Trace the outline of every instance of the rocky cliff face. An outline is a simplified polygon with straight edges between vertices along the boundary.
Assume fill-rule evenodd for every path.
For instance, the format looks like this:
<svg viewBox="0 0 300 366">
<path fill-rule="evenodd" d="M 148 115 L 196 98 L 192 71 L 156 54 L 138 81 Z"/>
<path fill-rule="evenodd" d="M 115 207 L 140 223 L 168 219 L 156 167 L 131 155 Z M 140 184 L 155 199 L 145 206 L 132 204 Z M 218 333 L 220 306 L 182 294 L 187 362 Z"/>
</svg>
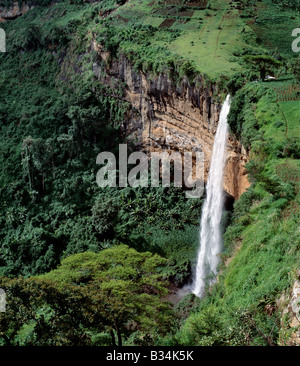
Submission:
<svg viewBox="0 0 300 366">
<path fill-rule="evenodd" d="M 134 112 L 129 117 L 127 123 L 123 126 L 124 132 L 128 138 L 146 152 L 157 151 L 203 151 L 205 159 L 205 181 L 209 170 L 214 138 L 221 108 L 221 104 L 215 101 L 217 91 L 215 85 L 205 86 L 204 81 L 200 77 L 192 86 L 186 78 L 178 86 L 166 75 L 162 74 L 154 78 L 150 78 L 141 72 L 134 71 L 132 65 L 125 57 L 121 57 L 118 61 L 114 61 L 105 71 L 105 82 L 110 83 L 114 77 L 126 83 L 126 99 L 131 103 Z M 228 156 L 225 170 L 224 187 L 228 194 L 236 199 L 242 194 L 249 185 L 244 166 L 247 160 L 247 156 L 238 141 L 229 136 L 228 141 Z M 0 21 L 16 18 L 34 7 L 34 1 L 26 1 L 22 2 L 13 2 L 10 7 L 0 7 Z M 95 41 L 93 47 L 105 63 L 110 55 L 102 49 Z M 95 64 L 96 75 L 99 69 Z"/>
<path fill-rule="evenodd" d="M 128 138 L 146 152 L 157 151 L 203 151 L 205 159 L 205 181 L 209 170 L 215 134 L 218 122 L 221 104 L 214 101 L 217 92 L 215 85 L 205 86 L 200 77 L 195 86 L 191 86 L 188 80 L 184 80 L 177 86 L 164 74 L 151 78 L 141 72 L 134 71 L 132 65 L 125 57 L 121 57 L 118 61 L 114 61 L 106 70 L 105 82 L 110 84 L 113 78 L 121 79 L 126 84 L 126 99 L 132 104 L 134 112 L 130 115 L 126 123 L 123 127 L 125 133 Z M 227 193 L 236 199 L 242 194 L 249 185 L 244 166 L 247 160 L 247 156 L 239 142 L 229 136 L 228 141 L 228 153 L 224 181 L 224 187 Z M 103 60 L 107 61 L 109 57 L 108 53 L 102 50 L 95 42 L 93 46 Z M 97 74 L 97 65 L 94 66 Z"/>
<path fill-rule="evenodd" d="M 279 299 L 276 302 L 277 307 L 280 309 L 282 314 L 281 319 L 281 328 L 280 335 L 279 344 L 283 346 L 300 346 L 300 269 L 297 272 L 297 277 L 291 290 L 287 293 L 283 293 Z"/>
<path fill-rule="evenodd" d="M 15 19 L 17 17 L 22 15 L 32 8 L 34 7 L 34 3 L 29 1 L 20 3 L 17 0 L 16 2 L 12 2 L 11 6 L 5 7 L 1 7 L 0 5 L 0 22 L 3 21 L 11 19 Z"/>
</svg>

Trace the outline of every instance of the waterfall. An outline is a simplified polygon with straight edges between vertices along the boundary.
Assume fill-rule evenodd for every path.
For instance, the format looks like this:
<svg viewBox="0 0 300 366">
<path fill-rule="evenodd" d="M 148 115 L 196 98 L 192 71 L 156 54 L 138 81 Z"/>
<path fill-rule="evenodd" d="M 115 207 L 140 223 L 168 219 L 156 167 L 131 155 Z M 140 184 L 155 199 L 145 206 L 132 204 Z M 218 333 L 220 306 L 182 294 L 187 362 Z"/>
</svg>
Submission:
<svg viewBox="0 0 300 366">
<path fill-rule="evenodd" d="M 206 283 L 213 284 L 219 260 L 219 255 L 222 250 L 222 243 L 221 220 L 224 204 L 223 177 L 223 173 L 226 156 L 226 145 L 228 129 L 227 118 L 230 108 L 230 96 L 228 95 L 222 107 L 216 134 L 214 141 L 212 157 L 209 174 L 207 182 L 206 196 L 203 207 L 200 223 L 200 246 L 198 254 L 195 276 L 192 287 L 192 292 L 199 297 L 203 296 Z"/>
</svg>

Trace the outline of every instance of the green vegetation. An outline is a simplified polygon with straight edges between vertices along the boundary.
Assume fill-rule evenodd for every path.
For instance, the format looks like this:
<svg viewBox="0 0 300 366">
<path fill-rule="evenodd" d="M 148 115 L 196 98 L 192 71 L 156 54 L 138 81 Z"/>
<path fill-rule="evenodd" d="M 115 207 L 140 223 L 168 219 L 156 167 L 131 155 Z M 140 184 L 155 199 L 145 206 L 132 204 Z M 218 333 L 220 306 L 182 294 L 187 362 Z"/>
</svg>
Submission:
<svg viewBox="0 0 300 366">
<path fill-rule="evenodd" d="M 114 345 L 122 345 L 122 333 L 137 339 L 151 339 L 151 334 L 161 334 L 170 328 L 172 312 L 169 304 L 161 299 L 167 292 L 166 284 L 157 270 L 165 263 L 162 258 L 148 252 L 140 253 L 123 245 L 110 249 L 106 249 L 97 254 L 90 252 L 73 255 L 62 261 L 61 265 L 55 270 L 38 278 L 8 280 L 3 277 L 1 285 L 6 289 L 9 300 L 8 304 L 9 310 L 5 317 L 1 317 L 1 335 L 3 344 L 14 345 L 90 345 L 109 341 Z M 17 311 L 18 317 L 14 316 L 18 306 L 22 311 Z M 27 305 L 28 301 L 32 304 L 32 308 L 28 309 Z M 29 299 L 34 296 L 33 302 Z"/>
<path fill-rule="evenodd" d="M 278 103 L 272 83 L 248 84 L 237 92 L 232 104 L 229 119 L 231 129 L 237 133 L 244 145 L 250 149 L 250 160 L 247 166 L 252 185 L 235 204 L 230 224 L 225 233 L 225 247 L 220 268 L 219 281 L 202 302 L 192 307 L 191 314 L 178 332 L 167 340 L 167 345 L 272 345 L 284 344 L 281 329 L 281 313 L 283 309 L 279 299 L 287 292 L 290 286 L 296 279 L 300 261 L 299 218 L 299 205 L 300 201 L 299 188 L 299 102 L 295 101 Z M 290 111 L 286 117 L 284 112 Z"/>
<path fill-rule="evenodd" d="M 36 8 L 11 23 L 5 23 L 8 41 L 8 53 L 1 56 L 1 163 L 3 168 L 0 175 L 1 189 L 1 250 L 5 255 L 1 256 L 1 275 L 27 275 L 43 273 L 55 267 L 63 256 L 87 250 L 97 251 L 110 245 L 122 242 L 138 248 L 161 253 L 170 252 L 174 241 L 183 240 L 186 231 L 189 241 L 184 240 L 187 249 L 184 256 L 172 261 L 175 267 L 179 261 L 186 269 L 193 255 L 190 251 L 197 246 L 197 228 L 201 202 L 195 203 L 192 199 L 186 200 L 182 190 L 170 187 L 161 189 L 149 188 L 135 189 L 131 188 L 100 190 L 95 181 L 97 171 L 96 156 L 100 151 L 110 151 L 118 154 L 118 143 L 122 141 L 122 132 L 120 128 L 130 107 L 122 98 L 124 91 L 122 83 L 116 79 L 111 87 L 98 81 L 93 71 L 93 63 L 97 57 L 96 53 L 89 52 L 90 38 L 88 34 L 90 23 L 95 15 L 94 9 L 88 6 L 68 5 L 63 3 L 51 8 Z M 39 25 L 40 33 L 30 33 L 32 37 L 24 41 L 24 29 Z M 180 273 L 179 278 L 187 278 L 189 271 Z"/>
<path fill-rule="evenodd" d="M 297 1 L 244 0 L 240 1 L 112 0 L 90 3 L 80 0 L 63 0 L 50 5 L 48 0 L 36 0 L 32 9 L 16 19 L 0 23 L 7 36 L 7 52 L 0 55 L 0 250 L 0 286 L 7 292 L 7 311 L 0 314 L 0 345 L 283 345 L 281 296 L 288 295 L 299 268 L 299 57 L 291 51 L 291 31 L 299 25 Z M 173 306 L 167 301 L 170 288 L 183 286 L 190 277 L 198 245 L 198 228 L 202 200 L 186 199 L 184 190 L 175 187 L 99 188 L 96 183 L 98 152 L 109 151 L 118 156 L 119 143 L 126 142 L 124 126 L 133 110 L 125 98 L 126 85 L 108 71 L 114 60 L 124 56 L 149 79 L 164 72 L 176 86 L 186 77 L 190 85 L 212 86 L 215 102 L 229 91 L 233 96 L 229 124 L 232 136 L 238 139 L 249 154 L 247 170 L 251 186 L 226 214 L 225 246 L 217 282 L 201 300 L 190 294 Z M 104 61 L 94 49 L 94 42 L 110 54 Z M 2 0 L 0 6 L 7 6 L 11 2 Z M 268 74 L 277 79 L 265 80 Z"/>
<path fill-rule="evenodd" d="M 295 56 L 291 49 L 291 36 L 292 30 L 298 27 L 299 19 L 295 13 L 295 5 L 276 3 L 266 0 L 260 2 L 255 0 L 251 1 L 245 0 L 236 3 L 225 0 L 206 2 L 192 2 L 184 5 L 179 1 L 165 1 L 131 0 L 110 14 L 104 21 L 100 21 L 96 33 L 105 34 L 106 42 L 113 42 L 115 38 L 119 52 L 122 52 L 141 69 L 146 73 L 157 72 L 166 72 L 178 78 L 184 75 L 179 68 L 183 61 L 178 61 L 183 58 L 188 61 L 194 72 L 201 73 L 218 82 L 221 76 L 232 77 L 237 73 L 245 72 L 245 66 L 239 56 L 241 52 L 252 55 L 262 55 L 261 59 L 265 58 L 278 57 L 290 58 Z"/>
</svg>

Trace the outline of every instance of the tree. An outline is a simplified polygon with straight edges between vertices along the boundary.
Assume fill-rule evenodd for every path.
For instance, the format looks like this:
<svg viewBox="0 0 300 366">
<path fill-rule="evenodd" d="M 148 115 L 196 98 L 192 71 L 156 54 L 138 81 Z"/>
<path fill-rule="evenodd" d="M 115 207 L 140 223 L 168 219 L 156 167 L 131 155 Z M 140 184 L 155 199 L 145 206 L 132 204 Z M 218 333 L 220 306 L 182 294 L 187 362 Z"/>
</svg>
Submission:
<svg viewBox="0 0 300 366">
<path fill-rule="evenodd" d="M 0 286 L 6 291 L 6 312 L 0 313 L 0 345 L 37 345 L 58 346 L 91 345 L 91 338 L 86 329 L 98 326 L 98 330 L 104 329 L 103 325 L 104 321 L 99 313 L 95 311 L 95 306 L 91 297 L 81 292 L 76 286 L 67 286 L 60 289 L 48 280 L 43 280 L 35 278 L 17 278 L 11 279 L 0 276 Z"/>
<path fill-rule="evenodd" d="M 92 208 L 92 217 L 94 226 L 97 232 L 102 236 L 106 236 L 113 237 L 114 235 L 115 227 L 118 217 L 118 207 L 116 199 L 99 197 Z"/>
<path fill-rule="evenodd" d="M 142 332 L 150 338 L 154 336 L 156 332 L 164 333 L 169 330 L 170 326 L 174 322 L 170 304 L 162 299 L 168 292 L 167 288 L 168 284 L 159 272 L 159 268 L 165 264 L 165 260 L 157 255 L 153 255 L 149 252 L 140 253 L 124 244 L 115 247 L 103 250 L 99 253 L 87 252 L 72 255 L 63 260 L 60 267 L 39 278 L 52 281 L 59 289 L 74 287 L 91 300 L 96 307 L 96 313 L 104 320 L 102 324 L 111 335 L 112 345 L 116 345 L 115 336 L 116 332 L 119 347 L 123 341 L 123 336 L 138 331 Z"/>
<path fill-rule="evenodd" d="M 244 60 L 252 67 L 259 70 L 260 76 L 261 79 L 264 80 L 268 72 L 273 72 L 276 67 L 282 66 L 281 62 L 267 55 L 246 55 L 248 56 L 244 56 Z"/>
<path fill-rule="evenodd" d="M 53 169 L 53 148 L 50 140 L 45 141 L 40 138 L 33 139 L 30 135 L 23 140 L 22 147 L 22 162 L 24 178 L 27 177 L 28 183 L 29 192 L 32 192 L 38 185 L 39 182 L 43 191 L 45 190 L 45 181 L 49 168 L 52 167 Z M 33 183 L 37 180 L 36 184 Z"/>
<path fill-rule="evenodd" d="M 167 282 L 163 280 L 158 270 L 166 261 L 162 258 L 149 252 L 140 253 L 124 245 L 122 245 L 96 253 L 88 252 L 72 255 L 65 259 L 57 269 L 38 277 L 9 279 L 4 277 L 0 277 L 0 287 L 6 291 L 7 303 L 7 311 L 0 314 L 0 345 L 92 345 L 91 333 L 101 333 L 105 332 L 110 334 L 112 345 L 122 345 L 124 336 L 137 332 L 142 333 L 145 339 L 151 339 L 159 333 L 164 335 L 174 322 L 173 314 L 170 308 L 170 304 L 161 298 L 167 294 Z"/>
<path fill-rule="evenodd" d="M 295 77 L 298 83 L 300 83 L 300 57 L 297 58 L 293 60 L 292 59 L 291 66 L 291 70 Z"/>
</svg>

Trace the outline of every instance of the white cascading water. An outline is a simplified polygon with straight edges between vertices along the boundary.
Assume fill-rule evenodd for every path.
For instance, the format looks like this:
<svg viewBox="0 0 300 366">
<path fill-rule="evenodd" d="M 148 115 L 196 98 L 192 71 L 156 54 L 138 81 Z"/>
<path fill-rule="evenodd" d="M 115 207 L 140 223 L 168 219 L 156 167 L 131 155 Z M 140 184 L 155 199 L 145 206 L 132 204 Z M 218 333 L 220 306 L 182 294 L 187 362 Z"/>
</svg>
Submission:
<svg viewBox="0 0 300 366">
<path fill-rule="evenodd" d="M 222 236 L 221 221 L 224 205 L 223 174 L 226 156 L 226 146 L 228 131 L 227 117 L 230 109 L 230 96 L 228 95 L 222 107 L 216 134 L 214 141 L 212 159 L 207 183 L 206 198 L 203 206 L 200 224 L 200 246 L 194 280 L 192 287 L 192 292 L 199 297 L 203 297 L 206 283 L 211 284 L 213 283 L 219 261 L 219 256 L 222 250 Z"/>
</svg>

